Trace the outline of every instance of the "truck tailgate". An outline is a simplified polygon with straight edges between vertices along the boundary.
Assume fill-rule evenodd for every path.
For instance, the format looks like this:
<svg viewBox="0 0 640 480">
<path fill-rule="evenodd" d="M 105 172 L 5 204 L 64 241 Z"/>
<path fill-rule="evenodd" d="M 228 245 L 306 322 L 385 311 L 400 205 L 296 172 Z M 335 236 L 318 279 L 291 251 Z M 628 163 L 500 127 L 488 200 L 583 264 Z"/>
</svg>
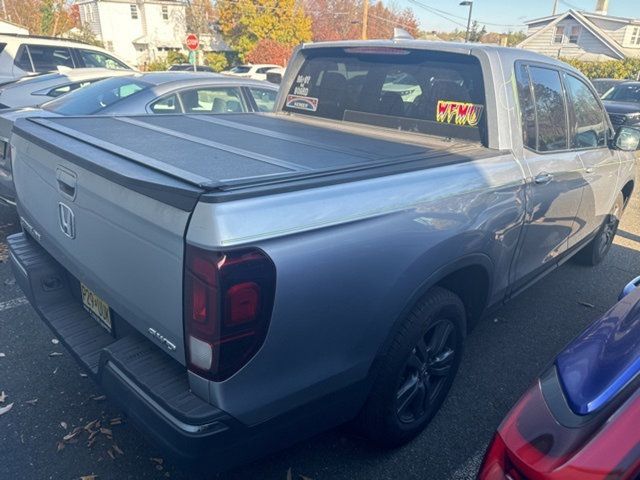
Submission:
<svg viewBox="0 0 640 480">
<path fill-rule="evenodd" d="M 76 154 L 102 163 L 103 168 L 109 167 L 110 176 L 102 175 L 95 169 L 86 168 L 65 158 L 74 152 L 74 139 L 65 140 L 66 155 L 30 141 L 19 135 L 13 135 L 15 186 L 20 199 L 19 211 L 24 227 L 70 274 L 96 294 L 110 306 L 116 335 L 119 327 L 128 329 L 122 319 L 151 339 L 178 361 L 184 364 L 182 293 L 184 236 L 190 213 L 189 208 L 182 208 L 160 201 L 161 195 L 149 196 L 127 187 L 125 182 L 116 182 L 113 178 L 122 178 L 133 184 L 143 175 L 147 188 L 153 188 L 153 173 L 131 167 L 130 162 L 120 159 L 121 164 L 106 165 L 95 148 L 92 153 L 81 150 L 87 148 L 78 142 Z M 182 188 L 186 197 L 198 198 L 199 192 L 177 184 L 175 188 Z M 43 128 L 38 137 L 47 140 L 47 132 Z M 165 188 L 158 182 L 157 190 Z"/>
</svg>

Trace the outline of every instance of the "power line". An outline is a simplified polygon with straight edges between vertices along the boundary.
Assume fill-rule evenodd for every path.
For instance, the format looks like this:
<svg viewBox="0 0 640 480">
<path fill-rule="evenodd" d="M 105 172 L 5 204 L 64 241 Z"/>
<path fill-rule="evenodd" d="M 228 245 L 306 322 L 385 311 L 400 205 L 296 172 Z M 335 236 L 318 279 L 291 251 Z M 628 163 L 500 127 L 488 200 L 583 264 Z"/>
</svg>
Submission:
<svg viewBox="0 0 640 480">
<path fill-rule="evenodd" d="M 466 28 L 466 25 L 465 25 L 446 17 L 451 17 L 463 20 L 468 18 L 461 16 L 423 4 L 416 0 L 409 0 L 410 2 L 427 10 L 431 13 L 463 27 Z M 482 21 L 483 20 L 475 19 L 478 23 L 491 26 L 504 27 L 518 27 L 526 25 L 524 24 L 505 24 Z"/>
</svg>

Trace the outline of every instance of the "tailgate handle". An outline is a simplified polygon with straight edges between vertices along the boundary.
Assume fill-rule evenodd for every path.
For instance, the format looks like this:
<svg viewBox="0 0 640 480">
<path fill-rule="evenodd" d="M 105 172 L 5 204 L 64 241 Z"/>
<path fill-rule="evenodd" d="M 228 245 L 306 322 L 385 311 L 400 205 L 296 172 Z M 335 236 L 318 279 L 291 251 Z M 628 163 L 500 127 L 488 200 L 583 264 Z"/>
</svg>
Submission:
<svg viewBox="0 0 640 480">
<path fill-rule="evenodd" d="M 59 166 L 56 170 L 56 177 L 59 191 L 65 196 L 72 200 L 75 199 L 76 189 L 77 177 L 75 173 Z"/>
</svg>

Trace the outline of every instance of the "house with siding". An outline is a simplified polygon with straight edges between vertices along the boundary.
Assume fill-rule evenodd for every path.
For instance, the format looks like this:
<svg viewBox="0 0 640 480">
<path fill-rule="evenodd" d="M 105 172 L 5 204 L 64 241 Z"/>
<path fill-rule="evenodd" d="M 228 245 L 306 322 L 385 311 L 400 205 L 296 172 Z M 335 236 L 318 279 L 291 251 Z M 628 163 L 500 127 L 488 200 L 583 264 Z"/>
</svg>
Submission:
<svg viewBox="0 0 640 480">
<path fill-rule="evenodd" d="M 608 2 L 600 0 L 597 5 L 595 13 L 570 9 L 563 13 L 528 21 L 527 38 L 517 46 L 556 58 L 568 58 L 589 61 L 596 61 L 619 60 L 627 58 L 640 58 L 640 18 L 631 18 L 615 17 L 607 15 L 607 8 Z"/>
<path fill-rule="evenodd" d="M 79 8 L 81 25 L 91 30 L 96 37 L 103 42 L 105 48 L 131 64 L 141 66 L 146 63 L 166 57 L 169 51 L 186 51 L 184 44 L 186 37 L 186 4 L 181 0 L 75 0 Z"/>
</svg>

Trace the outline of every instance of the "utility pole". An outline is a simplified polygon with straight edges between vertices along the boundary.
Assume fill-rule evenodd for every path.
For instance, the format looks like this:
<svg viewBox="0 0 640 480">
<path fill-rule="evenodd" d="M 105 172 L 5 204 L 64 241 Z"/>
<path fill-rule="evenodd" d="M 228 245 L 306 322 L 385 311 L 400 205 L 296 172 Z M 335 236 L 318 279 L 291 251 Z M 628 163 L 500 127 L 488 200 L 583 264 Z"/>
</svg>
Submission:
<svg viewBox="0 0 640 480">
<path fill-rule="evenodd" d="M 468 20 L 467 25 L 465 37 L 465 43 L 468 43 L 469 41 L 471 22 L 472 18 L 473 0 L 465 0 L 467 1 L 463 1 L 458 5 L 463 6 L 468 6 L 469 8 Z"/>
<path fill-rule="evenodd" d="M 370 0 L 364 0 L 363 9 L 362 28 L 362 32 L 361 36 L 363 40 L 367 40 L 368 23 L 369 1 Z"/>
<path fill-rule="evenodd" d="M 553 15 L 555 16 L 557 13 L 558 8 L 559 0 L 555 0 L 554 3 L 552 16 Z"/>
</svg>

